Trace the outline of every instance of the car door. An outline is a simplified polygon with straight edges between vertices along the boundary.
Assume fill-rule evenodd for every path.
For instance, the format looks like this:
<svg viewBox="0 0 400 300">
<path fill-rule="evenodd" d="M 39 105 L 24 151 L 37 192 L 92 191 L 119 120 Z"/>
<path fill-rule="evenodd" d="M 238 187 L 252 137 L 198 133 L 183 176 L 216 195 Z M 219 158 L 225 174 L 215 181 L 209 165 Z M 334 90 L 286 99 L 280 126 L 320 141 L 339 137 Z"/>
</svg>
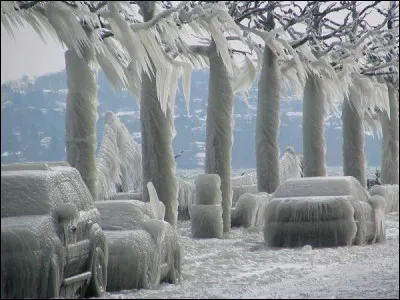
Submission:
<svg viewBox="0 0 400 300">
<path fill-rule="evenodd" d="M 58 186 L 62 194 L 64 203 L 70 203 L 76 205 L 79 213 L 77 218 L 70 221 L 68 225 L 64 227 L 66 254 L 66 258 L 67 262 L 64 271 L 66 276 L 72 276 L 87 271 L 87 269 L 90 253 L 90 242 L 87 236 L 82 233 L 87 231 L 88 222 L 83 214 L 82 207 L 76 199 L 79 199 L 80 195 L 71 181 L 72 180 L 66 180 L 61 182 Z"/>
</svg>

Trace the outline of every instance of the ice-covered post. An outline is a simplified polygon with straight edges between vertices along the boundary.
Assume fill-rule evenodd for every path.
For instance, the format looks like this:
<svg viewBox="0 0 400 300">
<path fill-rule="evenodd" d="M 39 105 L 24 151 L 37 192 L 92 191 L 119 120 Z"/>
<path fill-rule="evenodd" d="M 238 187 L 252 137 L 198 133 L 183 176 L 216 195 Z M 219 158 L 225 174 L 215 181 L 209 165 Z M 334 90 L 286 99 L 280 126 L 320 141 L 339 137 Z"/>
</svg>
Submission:
<svg viewBox="0 0 400 300">
<path fill-rule="evenodd" d="M 278 140 L 280 121 L 280 102 L 282 94 L 282 78 L 277 60 L 277 56 L 266 44 L 264 49 L 263 62 L 258 87 L 258 95 L 256 125 L 256 159 L 257 181 L 258 191 L 261 192 L 273 193 L 279 185 L 279 145 Z M 273 17 L 269 13 L 268 18 L 269 18 L 270 30 L 274 27 Z"/>
<path fill-rule="evenodd" d="M 366 160 L 364 150 L 364 146 L 365 144 L 364 139 L 363 116 L 355 109 L 353 101 L 358 101 L 353 98 L 359 98 L 355 89 L 350 90 L 349 97 L 345 97 L 342 107 L 343 137 L 343 172 L 345 176 L 352 176 L 356 178 L 363 187 L 367 188 L 366 167 Z M 352 15 L 354 23 L 352 30 L 353 34 L 350 38 L 351 42 L 355 44 L 355 38 L 357 31 L 357 21 L 358 15 L 355 1 L 352 4 Z"/>
<path fill-rule="evenodd" d="M 343 137 L 343 172 L 345 176 L 353 176 L 360 182 L 363 187 L 367 188 L 366 173 L 366 163 L 364 151 L 364 136 L 363 119 L 354 107 L 350 99 L 354 96 L 354 91 L 352 91 L 349 96 L 344 102 L 342 106 Z"/>
<path fill-rule="evenodd" d="M 322 90 L 320 81 L 323 80 L 316 76 L 309 73 L 304 90 L 303 103 L 303 117 L 302 122 L 303 144 L 303 171 L 304 177 L 327 176 L 325 158 L 326 147 L 324 133 L 325 132 L 324 123 L 327 113 L 325 106 L 324 94 Z"/>
<path fill-rule="evenodd" d="M 382 136 L 381 171 L 381 178 L 382 184 L 399 184 L 399 95 L 398 84 L 387 83 L 390 109 L 390 119 L 387 112 L 382 112 L 380 117 L 382 126 Z"/>
<path fill-rule="evenodd" d="M 98 183 L 95 154 L 96 154 L 96 136 L 97 108 L 98 103 L 97 94 L 97 86 L 96 75 L 89 65 L 94 59 L 94 53 L 92 49 L 85 48 L 81 58 L 74 50 L 66 50 L 65 55 L 68 91 L 66 101 L 66 148 L 67 160 L 71 166 L 77 168 L 94 199 L 97 200 L 97 191 Z"/>
<path fill-rule="evenodd" d="M 223 224 L 224 232 L 229 232 L 231 227 L 231 214 L 232 198 L 231 175 L 231 161 L 233 126 L 233 96 L 232 79 L 228 74 L 226 67 L 220 55 L 218 54 L 214 40 L 212 40 L 209 50 L 210 72 L 206 132 L 206 144 L 205 173 L 210 174 L 218 174 L 221 179 L 221 183 L 223 218 Z"/>
<path fill-rule="evenodd" d="M 387 83 L 390 112 L 390 119 L 386 111 L 381 114 L 382 134 L 383 132 L 382 141 L 381 176 L 382 184 L 399 184 L 399 91 L 398 87 L 399 83 L 398 76 L 392 76 L 392 79 L 397 77 L 397 80 L 392 80 L 392 82 Z M 387 26 L 388 30 L 393 30 L 394 18 L 398 17 L 398 5 L 397 1 L 390 1 L 390 9 L 388 13 L 389 17 L 390 17 Z M 395 12 L 397 7 L 397 15 Z M 397 55 L 397 63 L 398 61 L 398 53 Z M 398 24 L 397 26 L 397 33 L 398 31 Z"/>
<path fill-rule="evenodd" d="M 176 167 L 172 145 L 172 141 L 175 135 L 173 112 L 170 107 L 167 107 L 165 115 L 162 111 L 157 95 L 157 84 L 154 74 L 148 75 L 142 71 L 141 99 L 140 110 L 142 145 L 143 201 L 149 202 L 149 195 L 146 186 L 148 182 L 152 182 L 160 199 L 166 207 L 165 220 L 175 228 L 177 223 L 178 210 L 177 193 L 177 186 L 175 174 Z M 141 3 L 141 9 L 145 22 L 150 20 L 154 14 L 155 6 L 154 2 Z M 157 69 L 153 66 L 154 71 Z"/>
</svg>

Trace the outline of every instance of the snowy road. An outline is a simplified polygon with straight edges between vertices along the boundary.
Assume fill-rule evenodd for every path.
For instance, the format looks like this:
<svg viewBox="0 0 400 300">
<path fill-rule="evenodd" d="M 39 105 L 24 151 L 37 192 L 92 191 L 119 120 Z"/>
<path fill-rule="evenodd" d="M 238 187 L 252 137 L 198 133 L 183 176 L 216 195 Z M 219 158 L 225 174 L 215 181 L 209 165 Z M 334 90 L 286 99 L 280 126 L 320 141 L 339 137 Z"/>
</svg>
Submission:
<svg viewBox="0 0 400 300">
<path fill-rule="evenodd" d="M 180 222 L 178 230 L 180 237 L 180 242 L 184 251 L 182 283 L 175 285 L 163 284 L 156 290 L 123 291 L 115 293 L 108 293 L 104 296 L 109 299 L 122 298 L 319 298 L 399 298 L 399 216 L 397 212 L 387 215 L 386 225 L 387 229 L 387 241 L 382 244 L 333 248 L 313 249 L 306 247 L 299 249 L 272 249 L 264 246 L 262 231 L 239 228 L 233 229 L 231 233 L 223 239 L 195 240 L 190 238 L 190 222 Z"/>
</svg>

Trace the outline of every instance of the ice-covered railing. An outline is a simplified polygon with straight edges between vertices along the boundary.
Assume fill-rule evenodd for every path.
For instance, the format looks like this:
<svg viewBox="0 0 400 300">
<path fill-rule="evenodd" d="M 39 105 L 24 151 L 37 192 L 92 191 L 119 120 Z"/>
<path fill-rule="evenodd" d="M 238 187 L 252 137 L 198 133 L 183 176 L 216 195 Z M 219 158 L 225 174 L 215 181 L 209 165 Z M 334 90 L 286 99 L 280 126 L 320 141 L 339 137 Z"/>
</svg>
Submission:
<svg viewBox="0 0 400 300">
<path fill-rule="evenodd" d="M 301 157 L 295 154 L 294 148 L 290 146 L 286 148 L 284 155 L 280 159 L 279 163 L 280 179 L 280 185 L 286 180 L 290 178 L 298 178 L 302 177 L 302 161 Z M 239 199 L 243 194 L 247 193 L 254 194 L 258 192 L 257 187 L 257 176 L 256 172 L 252 172 L 241 176 L 232 178 L 232 207 L 235 207 Z"/>
<path fill-rule="evenodd" d="M 107 199 L 114 193 L 113 189 L 116 184 L 121 185 L 124 183 L 130 182 L 135 190 L 141 187 L 142 177 L 141 154 L 141 149 L 140 145 L 136 143 L 125 126 L 120 121 L 113 112 L 108 111 L 106 112 L 103 136 L 97 160 L 97 168 L 99 177 L 98 196 L 99 200 Z"/>
</svg>

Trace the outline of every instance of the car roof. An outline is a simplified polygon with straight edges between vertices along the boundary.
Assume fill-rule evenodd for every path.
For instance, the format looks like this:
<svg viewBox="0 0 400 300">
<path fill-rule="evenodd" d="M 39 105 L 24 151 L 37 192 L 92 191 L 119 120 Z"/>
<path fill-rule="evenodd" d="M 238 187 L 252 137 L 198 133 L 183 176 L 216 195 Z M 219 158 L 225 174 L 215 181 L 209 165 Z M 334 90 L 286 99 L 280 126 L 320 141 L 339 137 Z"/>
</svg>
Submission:
<svg viewBox="0 0 400 300">
<path fill-rule="evenodd" d="M 351 195 L 362 201 L 368 201 L 368 194 L 367 190 L 363 188 L 356 178 L 349 176 L 329 176 L 327 177 L 309 177 L 289 179 L 282 183 L 273 194 L 274 198 L 300 197 L 307 196 L 332 196 Z"/>
<path fill-rule="evenodd" d="M 66 180 L 72 180 L 80 175 L 78 171 L 74 168 L 63 166 L 52 166 L 45 170 L 41 169 L 18 169 L 3 171 L 1 173 L 1 217 L 19 216 L 33 214 L 48 214 L 57 204 L 62 203 L 61 197 L 54 197 L 55 193 L 53 186 Z"/>
</svg>

